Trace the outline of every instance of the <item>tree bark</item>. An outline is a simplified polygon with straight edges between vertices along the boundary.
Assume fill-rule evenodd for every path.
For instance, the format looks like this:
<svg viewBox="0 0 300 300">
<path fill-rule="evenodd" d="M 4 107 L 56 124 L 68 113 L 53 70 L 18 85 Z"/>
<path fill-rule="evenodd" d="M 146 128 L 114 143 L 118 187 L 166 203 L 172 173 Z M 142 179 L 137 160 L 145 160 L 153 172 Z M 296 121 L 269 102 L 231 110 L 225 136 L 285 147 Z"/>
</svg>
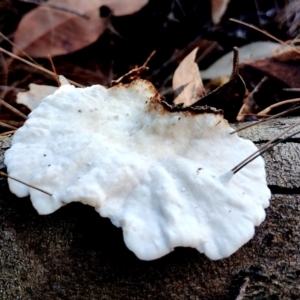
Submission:
<svg viewBox="0 0 300 300">
<path fill-rule="evenodd" d="M 0 299 L 7 299 L 202 299 L 300 299 L 300 251 L 299 247 L 300 237 L 300 176 L 299 135 L 284 143 L 279 145 L 264 155 L 266 161 L 267 179 L 273 195 L 266 219 L 256 230 L 255 237 L 229 258 L 216 261 L 212 261 L 194 249 L 180 248 L 160 259 L 148 262 L 140 261 L 126 247 L 123 242 L 121 229 L 115 228 L 108 219 L 101 218 L 92 208 L 81 204 L 70 204 L 49 216 L 39 216 L 33 208 L 28 198 L 22 199 L 17 198 L 10 193 L 5 178 L 0 181 Z M 242 131 L 239 136 L 249 138 L 258 144 L 264 143 L 295 122 L 297 118 L 288 118 L 267 122 Z M 2 137 L 0 141 L 1 148 L 0 157 L 0 167 L 4 168 L 3 153 L 9 147 L 10 137 Z"/>
</svg>

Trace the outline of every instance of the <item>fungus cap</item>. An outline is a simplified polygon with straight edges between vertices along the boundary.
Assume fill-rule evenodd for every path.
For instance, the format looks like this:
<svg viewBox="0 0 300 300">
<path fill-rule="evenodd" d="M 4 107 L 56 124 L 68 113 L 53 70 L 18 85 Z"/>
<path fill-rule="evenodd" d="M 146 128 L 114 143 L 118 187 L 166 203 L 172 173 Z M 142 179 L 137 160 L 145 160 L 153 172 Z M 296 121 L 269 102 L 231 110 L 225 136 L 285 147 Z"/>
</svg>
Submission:
<svg viewBox="0 0 300 300">
<path fill-rule="evenodd" d="M 148 260 L 159 258 L 179 246 L 193 247 L 213 260 L 227 257 L 252 238 L 255 229 L 265 218 L 265 209 L 269 204 L 270 192 L 267 186 L 263 159 L 258 158 L 234 175 L 229 170 L 257 149 L 251 141 L 239 138 L 236 134 L 230 135 L 231 128 L 220 112 L 210 109 L 200 114 L 188 111 L 169 112 L 151 83 L 143 80 L 138 80 L 128 85 L 120 85 L 107 89 L 99 85 L 83 88 L 76 88 L 71 85 L 63 85 L 52 95 L 46 97 L 21 128 L 14 135 L 11 148 L 5 153 L 5 161 L 9 175 L 54 194 L 50 196 L 9 179 L 10 190 L 21 198 L 30 195 L 34 208 L 41 214 L 50 214 L 67 203 L 78 202 L 93 206 L 101 216 L 108 217 L 115 226 L 122 227 L 126 245 L 141 259 Z"/>
</svg>

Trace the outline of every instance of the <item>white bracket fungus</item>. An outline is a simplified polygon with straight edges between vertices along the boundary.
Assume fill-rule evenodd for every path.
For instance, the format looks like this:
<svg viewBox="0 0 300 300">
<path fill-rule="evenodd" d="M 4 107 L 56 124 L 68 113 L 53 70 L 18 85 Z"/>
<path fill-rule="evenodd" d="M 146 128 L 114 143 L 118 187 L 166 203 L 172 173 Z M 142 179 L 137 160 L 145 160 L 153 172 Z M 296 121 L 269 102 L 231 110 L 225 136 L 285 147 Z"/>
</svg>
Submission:
<svg viewBox="0 0 300 300">
<path fill-rule="evenodd" d="M 53 95 L 46 97 L 30 115 L 24 126 L 15 133 L 11 147 L 4 156 L 9 175 L 49 192 L 51 196 L 10 179 L 9 184 L 11 191 L 21 198 L 30 195 L 34 208 L 41 214 L 49 214 L 69 202 L 80 202 L 93 206 L 101 216 L 108 217 L 115 226 L 122 227 L 126 245 L 141 259 L 148 260 L 159 258 L 179 246 L 193 247 L 213 260 L 227 257 L 252 238 L 255 229 L 265 218 L 265 209 L 269 204 L 270 192 L 267 186 L 263 160 L 259 157 L 234 175 L 229 170 L 257 149 L 252 142 L 230 134 L 233 130 L 224 119 L 221 112 L 210 108 L 199 113 L 191 111 L 169 111 L 152 85 L 145 80 L 138 80 L 128 85 L 120 85 L 107 89 L 98 85 L 86 88 L 76 88 L 71 85 L 61 86 Z"/>
</svg>

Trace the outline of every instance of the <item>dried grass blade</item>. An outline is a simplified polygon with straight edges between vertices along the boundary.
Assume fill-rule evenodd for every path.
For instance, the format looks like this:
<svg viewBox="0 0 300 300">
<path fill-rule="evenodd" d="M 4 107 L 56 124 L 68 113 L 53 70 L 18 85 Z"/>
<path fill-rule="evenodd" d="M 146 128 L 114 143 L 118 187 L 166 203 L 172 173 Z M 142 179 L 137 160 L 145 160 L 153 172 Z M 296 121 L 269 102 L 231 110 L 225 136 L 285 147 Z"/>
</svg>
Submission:
<svg viewBox="0 0 300 300">
<path fill-rule="evenodd" d="M 55 78 L 55 73 L 45 68 L 38 65 L 36 65 L 14 54 L 6 50 L 1 47 L 0 46 L 0 51 L 16 59 L 21 61 L 26 64 L 52 76 Z M 78 87 L 84 87 L 84 86 L 74 81 L 68 79 L 69 82 L 74 85 Z"/>
<path fill-rule="evenodd" d="M 17 109 L 6 102 L 2 99 L 0 99 L 0 105 L 6 106 L 5 107 L 13 112 L 19 116 L 26 120 L 27 118 L 28 120 L 28 117 Z"/>
</svg>

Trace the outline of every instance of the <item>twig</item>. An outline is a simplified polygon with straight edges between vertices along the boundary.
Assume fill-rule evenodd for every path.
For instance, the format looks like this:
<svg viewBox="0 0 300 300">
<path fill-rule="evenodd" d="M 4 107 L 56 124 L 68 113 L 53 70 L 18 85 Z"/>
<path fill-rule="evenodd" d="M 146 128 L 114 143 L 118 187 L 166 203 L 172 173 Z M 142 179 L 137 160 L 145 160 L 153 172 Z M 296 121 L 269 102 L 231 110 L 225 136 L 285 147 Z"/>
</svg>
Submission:
<svg viewBox="0 0 300 300">
<path fill-rule="evenodd" d="M 0 85 L 0 90 L 9 91 L 13 90 L 14 91 L 18 93 L 19 92 L 25 92 L 26 90 L 26 89 L 11 87 L 13 86 Z"/>
<path fill-rule="evenodd" d="M 154 55 L 155 55 L 156 51 L 157 50 L 153 50 L 142 66 L 142 67 L 146 67 L 149 62 Z"/>
<path fill-rule="evenodd" d="M 269 113 L 271 109 L 272 110 L 274 108 L 285 104 L 299 102 L 300 100 L 300 98 L 294 98 L 296 99 L 292 99 L 281 101 L 277 103 L 271 105 L 260 112 L 259 111 L 258 116 Z"/>
<path fill-rule="evenodd" d="M 1 32 L 0 33 L 0 37 L 2 37 L 2 39 L 6 40 L 6 41 L 16 48 L 30 60 L 35 64 L 38 65 L 38 63 L 30 56 L 22 49 L 17 45 L 14 43 Z"/>
<path fill-rule="evenodd" d="M 264 150 L 269 149 L 274 146 L 268 147 L 276 141 L 282 136 L 300 124 L 300 121 L 299 121 L 289 127 L 277 136 L 271 140 L 261 147 L 256 151 L 249 156 L 240 163 L 230 170 L 235 174 L 250 162 L 258 156 L 262 154 Z M 260 153 L 259 154 L 259 155 L 256 154 Z"/>
<path fill-rule="evenodd" d="M 258 116 L 257 114 L 251 113 L 246 113 L 242 114 L 238 114 L 237 116 L 246 117 L 264 117 L 266 118 L 272 116 L 269 114 L 260 115 Z"/>
<path fill-rule="evenodd" d="M 19 116 L 26 120 L 28 117 L 17 109 L 6 102 L 2 99 L 0 99 L 0 105 L 2 105 L 9 109 L 10 110 L 15 113 Z"/>
<path fill-rule="evenodd" d="M 231 18 L 228 20 L 235 22 L 249 27 L 260 32 L 269 37 L 273 39 L 281 44 L 291 48 L 299 54 L 300 54 L 300 51 L 295 47 L 285 42 L 284 42 L 277 38 L 265 31 L 260 29 L 255 26 L 239 20 L 232 18 Z"/>
<path fill-rule="evenodd" d="M 283 139 L 279 139 L 275 142 L 271 144 L 267 147 L 252 157 L 235 171 L 234 174 L 236 173 L 244 167 L 255 159 L 263 154 L 267 151 L 268 151 L 276 145 L 283 142 L 300 133 L 300 130 L 288 136 Z"/>
<path fill-rule="evenodd" d="M 73 9 L 72 8 L 57 4 L 46 2 L 41 2 L 34 0 L 18 0 L 22 2 L 37 4 L 36 5 L 48 7 L 53 9 L 57 9 L 58 10 L 63 11 L 77 15 L 87 20 L 89 19 L 89 16 L 83 13 Z"/>
<path fill-rule="evenodd" d="M 0 122 L 2 122 L 7 124 L 18 128 L 24 125 L 24 121 L 17 121 L 10 119 L 0 119 Z"/>
<path fill-rule="evenodd" d="M 52 196 L 52 194 L 48 192 L 37 187 L 31 185 L 9 175 L 4 172 L 0 171 L 0 175 L 11 179 L 15 181 L 19 182 L 29 187 L 37 190 L 46 194 L 50 196 Z"/>
<path fill-rule="evenodd" d="M 291 108 L 280 113 L 274 115 L 265 119 L 250 124 L 240 128 L 236 130 L 231 132 L 230 134 L 233 134 L 248 128 L 256 125 L 260 123 L 262 123 L 278 117 L 282 116 L 286 114 L 297 110 L 300 109 L 300 106 L 292 108 Z"/>
<path fill-rule="evenodd" d="M 232 72 L 230 77 L 230 81 L 231 80 L 235 79 L 239 72 L 239 51 L 237 47 L 233 47 L 233 67 Z"/>
<path fill-rule="evenodd" d="M 61 86 L 59 79 L 59 77 L 56 71 L 56 69 L 51 56 L 52 55 L 48 54 L 48 58 L 51 64 L 52 69 L 54 74 L 55 74 L 55 78 L 58 85 L 59 86 Z"/>
<path fill-rule="evenodd" d="M 4 136 L 12 134 L 16 132 L 16 130 L 10 130 L 12 131 L 7 131 L 0 134 L 0 136 Z"/>
<path fill-rule="evenodd" d="M 17 130 L 17 128 L 8 124 L 4 123 L 5 122 L 0 122 L 0 126 L 3 127 L 15 130 Z"/>
<path fill-rule="evenodd" d="M 164 63 L 163 64 L 161 67 L 153 72 L 152 77 L 155 77 L 164 70 L 170 65 L 175 62 L 179 60 L 181 60 L 190 52 L 199 45 L 199 42 L 202 41 L 202 37 L 199 37 L 189 44 L 183 49 L 173 54 L 169 60 Z"/>
<path fill-rule="evenodd" d="M 240 117 L 243 116 L 240 112 L 245 112 L 250 109 L 251 111 L 251 107 L 253 107 L 256 102 L 254 99 L 254 95 L 268 79 L 267 75 L 266 77 L 265 75 L 262 79 L 255 87 L 250 93 L 248 96 L 247 100 L 245 102 L 242 106 L 240 110 L 236 119 L 237 121 L 241 121 L 245 119 L 243 118 Z"/>
<path fill-rule="evenodd" d="M 37 65 L 34 64 L 12 53 L 6 50 L 1 47 L 0 46 L 0 51 L 8 55 L 25 63 L 26 64 L 52 76 L 55 77 L 55 73 L 41 66 Z M 69 82 L 74 85 L 80 87 L 84 87 L 84 86 L 78 83 L 68 79 Z"/>
<path fill-rule="evenodd" d="M 196 60 L 196 62 L 197 64 L 204 59 L 207 55 L 211 53 L 214 48 L 216 48 L 218 44 L 217 42 L 214 42 L 206 48 Z"/>
<path fill-rule="evenodd" d="M 284 91 L 300 92 L 300 88 L 283 88 Z"/>
</svg>

